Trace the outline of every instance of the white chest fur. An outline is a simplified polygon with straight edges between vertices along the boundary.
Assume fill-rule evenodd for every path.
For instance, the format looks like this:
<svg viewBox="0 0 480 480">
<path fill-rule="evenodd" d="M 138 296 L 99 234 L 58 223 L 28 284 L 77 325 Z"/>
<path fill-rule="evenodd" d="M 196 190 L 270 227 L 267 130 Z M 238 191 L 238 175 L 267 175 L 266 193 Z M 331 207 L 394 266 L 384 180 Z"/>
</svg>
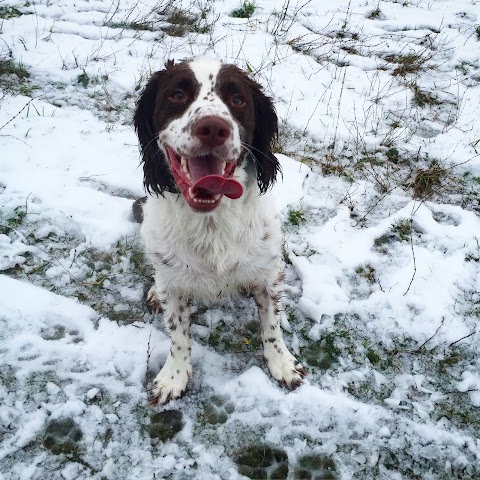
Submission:
<svg viewBox="0 0 480 480">
<path fill-rule="evenodd" d="M 144 209 L 144 219 L 141 231 L 146 253 L 155 268 L 157 283 L 183 296 L 206 300 L 213 300 L 219 297 L 231 295 L 240 289 L 269 283 L 278 275 L 281 247 L 281 231 L 272 200 L 268 195 L 259 196 L 253 188 L 242 199 L 236 200 L 223 199 L 221 206 L 211 213 L 207 214 L 195 212 L 180 198 L 173 194 L 167 194 L 163 197 L 149 197 Z"/>
</svg>

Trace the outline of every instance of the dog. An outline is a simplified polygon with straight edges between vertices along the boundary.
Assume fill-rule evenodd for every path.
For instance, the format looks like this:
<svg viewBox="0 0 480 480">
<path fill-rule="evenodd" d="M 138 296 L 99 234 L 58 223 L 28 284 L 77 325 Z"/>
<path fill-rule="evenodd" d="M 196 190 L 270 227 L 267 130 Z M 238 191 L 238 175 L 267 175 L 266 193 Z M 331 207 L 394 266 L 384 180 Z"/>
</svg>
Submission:
<svg viewBox="0 0 480 480">
<path fill-rule="evenodd" d="M 271 197 L 267 192 L 280 172 L 280 164 L 272 152 L 272 146 L 277 134 L 277 118 L 271 98 L 265 95 L 260 85 L 238 67 L 205 57 L 179 62 L 168 61 L 164 69 L 153 74 L 138 99 L 134 116 L 134 125 L 140 142 L 144 176 L 144 184 L 149 196 L 134 203 L 134 215 L 142 221 L 141 232 L 146 254 L 154 269 L 154 283 L 147 295 L 147 306 L 155 313 L 163 312 L 164 320 L 171 339 L 170 351 L 163 367 L 154 380 L 150 395 L 150 404 L 159 405 L 183 396 L 192 373 L 189 303 L 193 299 L 209 302 L 241 292 L 252 293 L 259 308 L 264 357 L 272 376 L 287 387 L 296 388 L 305 376 L 305 369 L 290 352 L 285 344 L 280 327 L 281 298 L 283 290 L 282 238 L 280 226 Z"/>
</svg>

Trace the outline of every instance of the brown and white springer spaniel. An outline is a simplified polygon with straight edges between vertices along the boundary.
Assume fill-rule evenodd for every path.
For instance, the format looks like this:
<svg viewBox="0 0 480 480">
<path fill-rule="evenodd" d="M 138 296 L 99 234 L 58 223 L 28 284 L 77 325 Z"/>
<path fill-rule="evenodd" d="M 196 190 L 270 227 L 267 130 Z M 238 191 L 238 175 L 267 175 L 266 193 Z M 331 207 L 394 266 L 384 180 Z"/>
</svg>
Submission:
<svg viewBox="0 0 480 480">
<path fill-rule="evenodd" d="M 253 293 L 259 307 L 265 359 L 272 376 L 290 388 L 298 387 L 306 371 L 285 346 L 280 327 L 281 299 L 284 279 L 281 250 L 282 240 L 280 227 L 272 200 L 266 192 L 275 181 L 280 165 L 270 149 L 277 132 L 277 118 L 271 99 L 264 94 L 260 85 L 237 67 L 204 57 L 177 64 L 171 61 L 151 78 L 138 100 L 134 121 L 142 151 L 145 187 L 150 195 L 144 205 L 137 202 L 135 207 L 143 206 L 143 222 L 141 233 L 148 257 L 155 269 L 155 281 L 147 296 L 149 307 L 156 312 L 162 311 L 171 339 L 170 352 L 162 369 L 155 378 L 151 392 L 151 404 L 162 404 L 183 394 L 192 373 L 189 304 L 191 300 L 213 301 L 240 291 Z"/>
</svg>

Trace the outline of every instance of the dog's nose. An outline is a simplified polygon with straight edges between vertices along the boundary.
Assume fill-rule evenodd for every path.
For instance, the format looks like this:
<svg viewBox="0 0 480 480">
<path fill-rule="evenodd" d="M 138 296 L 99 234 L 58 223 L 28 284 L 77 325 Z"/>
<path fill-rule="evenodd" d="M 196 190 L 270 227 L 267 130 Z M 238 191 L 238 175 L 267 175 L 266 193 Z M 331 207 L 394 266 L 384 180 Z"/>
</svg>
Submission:
<svg viewBox="0 0 480 480">
<path fill-rule="evenodd" d="M 213 147 L 222 145 L 230 135 L 231 131 L 230 125 L 224 120 L 215 116 L 206 116 L 199 120 L 194 127 L 194 135 L 204 144 Z"/>
</svg>

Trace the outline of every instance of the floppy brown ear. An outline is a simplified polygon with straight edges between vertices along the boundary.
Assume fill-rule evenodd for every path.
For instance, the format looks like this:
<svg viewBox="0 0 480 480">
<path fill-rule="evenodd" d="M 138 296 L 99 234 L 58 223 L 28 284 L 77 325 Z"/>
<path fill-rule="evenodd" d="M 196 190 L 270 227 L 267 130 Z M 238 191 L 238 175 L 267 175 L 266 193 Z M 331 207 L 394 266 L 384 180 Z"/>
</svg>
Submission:
<svg viewBox="0 0 480 480">
<path fill-rule="evenodd" d="M 158 86 L 162 81 L 166 71 L 165 70 L 155 72 L 143 90 L 137 102 L 134 117 L 134 124 L 138 137 L 140 143 L 144 174 L 144 185 L 148 193 L 154 193 L 162 195 L 164 191 L 173 192 L 179 192 L 177 188 L 167 164 L 164 153 L 159 147 L 157 143 L 158 132 L 155 131 L 153 124 L 153 117 Z M 166 63 L 166 68 L 174 64 L 172 60 Z"/>
<path fill-rule="evenodd" d="M 272 151 L 273 144 L 278 134 L 278 122 L 272 99 L 264 94 L 260 85 L 256 82 L 252 80 L 252 91 L 254 104 L 255 118 L 255 126 L 252 143 L 253 149 L 251 150 L 255 160 L 257 171 L 257 182 L 261 193 L 265 193 L 275 182 L 277 174 L 281 171 L 281 166 Z"/>
</svg>

